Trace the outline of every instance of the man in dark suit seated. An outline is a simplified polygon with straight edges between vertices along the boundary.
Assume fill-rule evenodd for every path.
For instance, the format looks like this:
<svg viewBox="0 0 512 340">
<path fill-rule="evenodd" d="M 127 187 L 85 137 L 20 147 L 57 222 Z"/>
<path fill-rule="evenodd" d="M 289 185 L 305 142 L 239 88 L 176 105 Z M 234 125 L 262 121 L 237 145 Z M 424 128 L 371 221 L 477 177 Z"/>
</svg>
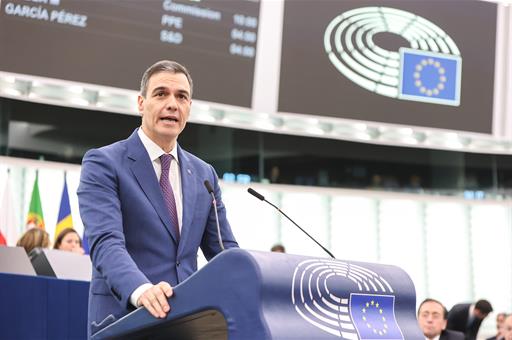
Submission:
<svg viewBox="0 0 512 340">
<path fill-rule="evenodd" d="M 418 322 L 426 340 L 464 340 L 464 334 L 457 331 L 446 330 L 447 318 L 447 310 L 441 302 L 433 299 L 425 299 L 420 305 L 418 311 Z"/>
<path fill-rule="evenodd" d="M 448 318 L 447 329 L 456 330 L 465 333 L 466 340 L 476 340 L 479 329 L 482 322 L 493 310 L 492 306 L 489 301 L 482 299 L 473 304 L 466 303 L 454 305 L 448 314 Z"/>
</svg>

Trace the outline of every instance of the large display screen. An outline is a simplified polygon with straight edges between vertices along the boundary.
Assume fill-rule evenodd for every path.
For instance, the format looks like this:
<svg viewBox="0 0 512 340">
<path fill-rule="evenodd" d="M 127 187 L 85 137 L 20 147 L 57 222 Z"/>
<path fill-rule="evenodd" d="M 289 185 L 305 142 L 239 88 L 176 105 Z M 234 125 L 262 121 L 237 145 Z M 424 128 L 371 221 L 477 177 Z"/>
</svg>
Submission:
<svg viewBox="0 0 512 340">
<path fill-rule="evenodd" d="M 352 0 L 335 1 L 327 0 L 306 0 L 302 1 L 285 1 L 279 100 L 278 111 L 338 117 L 352 119 L 492 134 L 493 97 L 497 9 L 496 3 L 471 0 L 419 1 L 388 0 L 384 1 Z"/>
<path fill-rule="evenodd" d="M 194 80 L 194 97 L 202 100 L 247 107 L 251 106 L 260 4 L 258 0 L 230 1 L 202 0 L 198 1 L 176 0 L 111 0 L 107 1 L 73 0 L 48 0 L 16 1 L 1 1 L 0 26 L 0 71 L 11 72 L 137 90 L 143 71 L 157 60 L 168 59 L 178 61 L 188 68 Z"/>
</svg>

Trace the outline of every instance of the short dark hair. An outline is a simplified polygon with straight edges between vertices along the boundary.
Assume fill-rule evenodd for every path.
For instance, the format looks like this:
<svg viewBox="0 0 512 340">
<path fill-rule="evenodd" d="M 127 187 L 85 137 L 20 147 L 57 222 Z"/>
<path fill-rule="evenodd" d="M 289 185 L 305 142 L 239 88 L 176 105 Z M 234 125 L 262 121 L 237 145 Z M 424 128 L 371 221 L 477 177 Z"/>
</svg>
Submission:
<svg viewBox="0 0 512 340">
<path fill-rule="evenodd" d="M 421 309 L 422 305 L 428 302 L 433 302 L 438 304 L 442 307 L 443 311 L 443 319 L 446 320 L 447 320 L 448 311 L 447 310 L 445 306 L 439 301 L 431 298 L 428 298 L 421 302 L 421 303 L 418 308 L 418 313 L 417 311 L 418 316 Z"/>
<path fill-rule="evenodd" d="M 177 74 L 181 73 L 186 76 L 190 86 L 190 96 L 192 96 L 193 88 L 193 82 L 190 74 L 188 70 L 182 65 L 174 61 L 166 60 L 161 60 L 150 66 L 144 73 L 141 80 L 140 89 L 140 95 L 144 97 L 146 96 L 149 79 L 155 74 L 162 72 L 168 72 Z"/>
<path fill-rule="evenodd" d="M 280 252 L 285 253 L 286 251 L 285 252 L 285 247 L 281 244 L 277 244 L 273 246 L 272 245 L 271 251 L 274 252 Z"/>
<path fill-rule="evenodd" d="M 484 314 L 488 314 L 492 312 L 493 310 L 493 308 L 490 302 L 484 299 L 480 299 L 482 300 L 478 300 L 475 305 L 475 309 L 477 309 L 483 313 Z"/>
</svg>

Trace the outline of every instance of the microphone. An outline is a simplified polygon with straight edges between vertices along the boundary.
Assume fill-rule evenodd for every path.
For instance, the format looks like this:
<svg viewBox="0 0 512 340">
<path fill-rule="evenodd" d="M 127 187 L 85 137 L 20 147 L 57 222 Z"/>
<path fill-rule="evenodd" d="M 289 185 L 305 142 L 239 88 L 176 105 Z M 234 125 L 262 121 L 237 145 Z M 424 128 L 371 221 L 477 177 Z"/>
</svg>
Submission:
<svg viewBox="0 0 512 340">
<path fill-rule="evenodd" d="M 279 208 L 270 202 L 266 200 L 264 196 L 257 192 L 253 189 L 252 188 L 248 188 L 248 192 L 252 195 L 259 199 L 259 200 L 264 201 L 276 209 L 298 228 L 304 233 L 320 247 L 332 258 L 335 259 L 334 255 L 328 250 L 323 246 L 314 238 L 302 228 L 288 216 Z"/>
<path fill-rule="evenodd" d="M 216 202 L 216 198 L 215 197 L 213 188 L 211 184 L 208 180 L 204 180 L 204 184 L 208 192 L 211 195 L 212 199 L 212 204 L 214 208 L 216 222 L 217 230 L 217 234 L 219 243 L 222 250 L 222 251 L 225 249 L 223 243 L 221 235 L 220 227 Z"/>
</svg>

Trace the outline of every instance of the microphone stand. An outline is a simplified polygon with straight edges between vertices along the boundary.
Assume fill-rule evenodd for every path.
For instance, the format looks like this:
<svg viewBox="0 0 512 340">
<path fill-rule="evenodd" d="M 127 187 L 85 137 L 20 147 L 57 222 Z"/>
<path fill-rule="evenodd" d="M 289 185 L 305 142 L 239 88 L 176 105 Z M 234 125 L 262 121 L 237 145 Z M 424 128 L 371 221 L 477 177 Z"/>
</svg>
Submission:
<svg viewBox="0 0 512 340">
<path fill-rule="evenodd" d="M 334 255 L 328 250 L 323 246 L 314 238 L 302 228 L 286 214 L 279 208 L 270 202 L 266 200 L 264 196 L 260 194 L 253 189 L 252 188 L 248 188 L 248 192 L 252 195 L 261 200 L 264 201 L 273 207 L 277 210 L 291 222 L 305 234 L 312 240 L 328 254 L 331 258 L 335 259 Z"/>
</svg>

